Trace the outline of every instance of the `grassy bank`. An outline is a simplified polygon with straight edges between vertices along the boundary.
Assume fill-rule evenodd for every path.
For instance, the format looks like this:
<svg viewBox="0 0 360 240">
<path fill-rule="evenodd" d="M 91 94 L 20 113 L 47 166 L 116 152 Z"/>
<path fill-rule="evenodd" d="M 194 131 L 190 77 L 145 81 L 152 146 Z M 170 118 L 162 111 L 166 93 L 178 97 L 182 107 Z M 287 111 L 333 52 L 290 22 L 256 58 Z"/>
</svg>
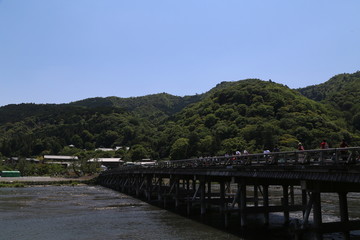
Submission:
<svg viewBox="0 0 360 240">
<path fill-rule="evenodd" d="M 1 183 L 0 181 L 0 188 L 12 188 L 25 187 L 26 185 L 24 183 L 16 182 L 11 183 L 7 182 L 3 182 Z"/>
<path fill-rule="evenodd" d="M 47 180 L 35 181 L 37 180 L 31 181 L 19 181 L 15 178 L 11 181 L 2 181 L 1 177 L 0 179 L 0 188 L 7 187 L 11 188 L 14 187 L 25 187 L 29 186 L 50 185 L 54 185 L 58 186 L 63 185 L 69 185 L 74 186 L 82 184 L 91 185 L 95 185 L 96 183 L 96 177 L 92 177 L 94 178 L 86 179 L 60 179 L 62 180 L 56 179 L 52 180 L 51 178 Z"/>
</svg>

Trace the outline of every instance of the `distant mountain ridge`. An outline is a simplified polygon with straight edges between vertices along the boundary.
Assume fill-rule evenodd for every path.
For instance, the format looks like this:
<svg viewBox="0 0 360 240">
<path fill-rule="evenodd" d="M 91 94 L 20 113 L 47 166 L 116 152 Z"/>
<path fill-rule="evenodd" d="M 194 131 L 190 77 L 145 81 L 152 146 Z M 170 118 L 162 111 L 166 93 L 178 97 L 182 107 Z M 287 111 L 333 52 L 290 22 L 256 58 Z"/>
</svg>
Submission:
<svg viewBox="0 0 360 240">
<path fill-rule="evenodd" d="M 154 94 L 138 97 L 122 98 L 118 97 L 94 98 L 86 99 L 79 101 L 70 103 L 69 105 L 77 106 L 92 107 L 99 107 L 103 106 L 124 108 L 129 111 L 134 111 L 143 106 L 153 106 L 167 114 L 172 114 L 180 110 L 189 104 L 193 103 L 200 100 L 202 95 L 198 95 L 181 97 L 172 95 L 165 93 L 161 93 L 157 94 Z"/>
<path fill-rule="evenodd" d="M 0 156 L 32 156 L 63 153 L 70 151 L 67 146 L 74 145 L 73 151 L 91 150 L 100 147 L 129 146 L 131 151 L 116 153 L 121 157 L 135 159 L 142 157 L 157 159 L 170 158 L 175 159 L 206 155 L 215 155 L 238 150 L 260 151 L 264 148 L 273 148 L 277 145 L 284 150 L 295 149 L 299 140 L 308 148 L 315 148 L 321 139 L 327 138 L 334 147 L 343 138 L 353 144 L 360 145 L 360 71 L 352 74 L 340 74 L 321 84 L 300 89 L 291 89 L 281 84 L 257 79 L 250 79 L 220 83 L 205 93 L 197 95 L 180 97 L 164 93 L 128 98 L 113 97 L 85 99 L 67 104 L 13 104 L 0 107 Z"/>
</svg>

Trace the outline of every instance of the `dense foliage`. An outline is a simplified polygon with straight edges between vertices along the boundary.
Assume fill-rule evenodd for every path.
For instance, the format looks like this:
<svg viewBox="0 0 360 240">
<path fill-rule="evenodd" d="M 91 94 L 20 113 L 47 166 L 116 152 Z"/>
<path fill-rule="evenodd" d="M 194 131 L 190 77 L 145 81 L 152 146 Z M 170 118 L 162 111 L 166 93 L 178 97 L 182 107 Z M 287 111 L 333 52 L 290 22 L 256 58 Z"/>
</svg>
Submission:
<svg viewBox="0 0 360 240">
<path fill-rule="evenodd" d="M 348 126 L 353 127 L 352 131 L 360 131 L 360 72 L 357 72 L 353 74 L 340 74 L 335 76 L 325 83 L 318 85 L 314 86 L 310 86 L 306 88 L 299 90 L 303 95 L 311 99 L 322 102 L 332 108 L 336 109 L 340 115 L 338 117 L 346 120 Z"/>
<path fill-rule="evenodd" d="M 294 150 L 300 140 L 306 148 L 317 148 L 322 139 L 327 139 L 331 146 L 337 147 L 343 137 L 352 145 L 360 144 L 360 101 L 358 97 L 360 90 L 360 73 L 359 73 L 338 75 L 323 84 L 302 89 L 294 90 L 280 84 L 253 79 L 231 82 L 223 82 L 205 94 L 182 97 L 173 96 L 165 93 L 133 98 L 119 98 L 115 97 L 86 99 L 68 104 L 30 104 L 8 105 L 0 108 L 0 157 L 20 156 L 27 157 L 39 157 L 45 154 L 77 154 L 82 160 L 94 157 L 121 157 L 126 160 L 137 160 L 145 158 L 158 159 L 180 159 L 201 156 L 231 154 L 238 150 L 246 150 L 257 153 L 265 148 L 272 150 L 276 145 L 282 150 Z M 121 145 L 117 151 L 109 152 L 94 151 L 100 147 L 114 148 Z"/>
<path fill-rule="evenodd" d="M 304 97 L 297 92 L 279 84 L 252 79 L 231 83 L 228 87 L 214 92 L 199 102 L 185 109 L 176 115 L 176 123 L 183 128 L 179 137 L 185 137 L 189 139 L 190 155 L 220 155 L 246 149 L 252 152 L 258 152 L 267 149 L 271 150 L 277 146 L 284 150 L 294 150 L 300 140 L 306 148 L 317 148 L 321 139 L 326 138 L 333 146 L 337 146 L 341 139 L 345 138 L 349 141 L 355 137 L 348 131 L 343 120 L 333 117 L 335 110 L 330 110 L 325 106 Z"/>
</svg>

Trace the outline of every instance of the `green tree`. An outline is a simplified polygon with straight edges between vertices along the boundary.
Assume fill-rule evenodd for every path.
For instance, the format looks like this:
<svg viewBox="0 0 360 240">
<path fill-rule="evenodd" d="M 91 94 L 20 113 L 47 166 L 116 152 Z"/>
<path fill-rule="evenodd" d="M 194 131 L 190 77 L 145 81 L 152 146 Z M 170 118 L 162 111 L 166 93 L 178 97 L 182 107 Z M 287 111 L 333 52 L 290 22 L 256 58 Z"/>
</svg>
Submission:
<svg viewBox="0 0 360 240">
<path fill-rule="evenodd" d="M 220 154 L 218 155 L 224 155 L 225 153 L 232 154 L 236 154 L 234 153 L 238 150 L 240 151 L 246 149 L 246 144 L 245 140 L 241 137 L 234 137 L 236 138 L 231 138 L 223 140 L 221 144 L 221 147 L 222 151 L 218 153 Z"/>
<path fill-rule="evenodd" d="M 189 139 L 187 138 L 178 138 L 171 147 L 170 154 L 170 158 L 174 160 L 179 159 L 185 159 L 188 157 L 187 152 L 188 154 L 189 144 Z"/>
<path fill-rule="evenodd" d="M 358 113 L 353 117 L 352 121 L 355 128 L 360 131 L 360 113 Z"/>
<path fill-rule="evenodd" d="M 25 158 L 20 158 L 16 166 L 16 169 L 19 170 L 22 176 L 29 176 L 34 175 L 34 164 L 29 163 Z"/>
<path fill-rule="evenodd" d="M 138 161 L 142 159 L 145 159 L 149 157 L 149 154 L 145 147 L 139 144 L 135 145 L 130 149 L 130 151 L 131 159 L 134 161 Z"/>
<path fill-rule="evenodd" d="M 209 114 L 205 117 L 204 122 L 205 126 L 209 128 L 215 125 L 218 119 L 217 118 L 215 115 L 216 114 Z"/>
<path fill-rule="evenodd" d="M 81 137 L 79 135 L 75 134 L 71 139 L 71 141 L 72 145 L 73 145 L 78 148 L 82 149 L 83 147 L 83 141 Z"/>
<path fill-rule="evenodd" d="M 201 139 L 200 138 L 199 147 L 199 155 L 204 156 L 213 156 L 217 150 L 215 140 L 211 135 L 208 135 Z"/>
</svg>

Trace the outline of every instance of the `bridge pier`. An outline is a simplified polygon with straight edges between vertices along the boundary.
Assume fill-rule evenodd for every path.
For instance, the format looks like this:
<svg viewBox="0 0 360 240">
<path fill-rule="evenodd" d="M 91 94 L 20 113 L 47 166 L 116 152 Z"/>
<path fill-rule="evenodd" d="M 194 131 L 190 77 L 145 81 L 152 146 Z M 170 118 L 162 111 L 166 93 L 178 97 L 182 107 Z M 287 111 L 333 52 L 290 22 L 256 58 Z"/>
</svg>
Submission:
<svg viewBox="0 0 360 240">
<path fill-rule="evenodd" d="M 219 203 L 220 209 L 220 211 L 223 215 L 225 212 L 225 203 L 226 205 L 225 198 L 225 182 L 223 181 L 221 181 L 219 182 L 220 186 L 220 205 Z"/>
<path fill-rule="evenodd" d="M 242 227 L 244 227 L 248 224 L 247 223 L 246 215 L 247 217 L 246 210 L 247 201 L 246 196 L 246 185 L 243 181 L 243 183 L 239 183 L 240 191 L 240 222 Z"/>
<path fill-rule="evenodd" d="M 159 203 L 161 202 L 162 198 L 162 192 L 161 192 L 163 185 L 163 180 L 161 176 L 158 178 L 157 194 L 157 198 Z"/>
<path fill-rule="evenodd" d="M 178 209 L 180 204 L 179 203 L 179 184 L 180 186 L 179 180 L 176 176 L 174 180 L 175 192 L 174 196 L 175 204 L 175 208 Z"/>
<path fill-rule="evenodd" d="M 322 239 L 322 235 L 319 230 L 320 230 L 322 222 L 321 203 L 321 197 L 320 192 L 316 191 L 314 191 L 312 192 L 313 202 L 313 214 L 314 222 L 315 234 L 316 240 L 320 240 Z"/>
<path fill-rule="evenodd" d="M 210 180 L 208 181 L 207 182 L 207 197 L 210 202 L 211 199 L 211 192 L 212 194 L 211 187 L 211 180 Z"/>
<path fill-rule="evenodd" d="M 348 206 L 347 199 L 347 192 L 340 192 L 338 193 L 339 197 L 339 202 L 340 216 L 341 222 L 346 224 L 347 223 L 349 222 Z M 343 233 L 344 239 L 349 240 L 350 238 L 350 234 L 348 231 L 344 231 Z"/>
<path fill-rule="evenodd" d="M 201 214 L 203 217 L 206 213 L 206 201 L 205 182 L 202 178 L 200 181 L 200 187 L 199 185 L 200 193 L 200 202 Z"/>
<path fill-rule="evenodd" d="M 152 187 L 152 177 L 153 176 L 149 175 L 147 177 L 146 175 L 145 183 L 145 187 L 146 189 L 144 193 L 145 193 L 145 196 L 149 202 L 151 201 Z"/>
<path fill-rule="evenodd" d="M 287 225 L 288 225 L 290 221 L 289 212 L 289 198 L 288 185 L 283 185 L 282 187 L 283 189 L 283 193 L 282 204 L 284 208 L 284 224 Z"/>
<path fill-rule="evenodd" d="M 301 190 L 302 196 L 302 204 L 303 206 L 307 206 L 308 201 L 307 192 L 307 191 L 303 189 Z M 303 218 L 304 220 L 305 211 L 305 207 L 302 212 L 303 212 Z"/>
<path fill-rule="evenodd" d="M 190 188 L 190 178 L 187 178 L 186 181 L 186 202 L 187 212 L 187 216 L 190 216 L 191 212 L 191 193 L 193 192 Z"/>
<path fill-rule="evenodd" d="M 257 207 L 258 207 L 259 203 L 258 192 L 258 185 L 256 184 L 254 184 L 254 189 L 253 191 L 254 195 L 253 193 L 254 197 L 254 206 Z"/>
<path fill-rule="evenodd" d="M 269 190 L 268 192 L 269 188 L 269 185 L 263 185 L 263 198 L 264 214 L 264 225 L 268 226 L 269 224 Z"/>
<path fill-rule="evenodd" d="M 344 239 L 350 239 L 350 231 L 355 230 L 359 230 L 360 226 L 360 220 L 350 220 L 349 218 L 348 201 L 347 196 L 348 192 L 360 192 L 359 186 L 355 184 L 348 184 L 345 186 L 341 184 L 337 183 L 331 184 L 324 183 L 311 181 L 302 182 L 302 188 L 311 194 L 308 202 L 304 216 L 304 228 L 309 223 L 308 219 L 312 208 L 313 214 L 313 225 L 308 228 L 314 232 L 316 239 L 322 239 L 324 233 L 339 232 L 343 234 Z M 321 201 L 321 193 L 325 193 L 334 194 L 338 195 L 338 199 L 340 218 L 340 222 L 328 222 L 324 223 L 322 220 Z"/>
<path fill-rule="evenodd" d="M 219 211 L 223 219 L 224 227 L 227 228 L 228 228 L 228 213 L 227 209 L 226 194 L 226 190 L 225 185 L 226 187 L 226 182 L 222 180 L 219 182 L 220 188 L 220 192 L 219 196 L 220 200 L 219 205 Z"/>
</svg>

